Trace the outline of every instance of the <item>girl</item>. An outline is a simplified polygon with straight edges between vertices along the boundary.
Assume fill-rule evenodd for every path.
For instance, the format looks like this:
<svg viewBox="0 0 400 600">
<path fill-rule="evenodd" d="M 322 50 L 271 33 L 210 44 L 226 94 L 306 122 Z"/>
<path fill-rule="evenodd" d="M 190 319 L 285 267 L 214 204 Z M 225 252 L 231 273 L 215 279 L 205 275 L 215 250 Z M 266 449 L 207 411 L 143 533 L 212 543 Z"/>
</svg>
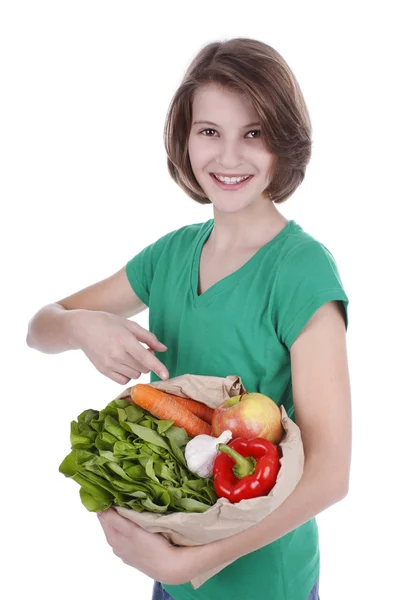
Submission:
<svg viewBox="0 0 400 600">
<path fill-rule="evenodd" d="M 27 344 L 49 354 L 79 347 L 100 372 L 122 385 L 151 371 L 150 382 L 187 373 L 220 376 L 240 374 L 246 389 L 271 396 L 300 427 L 305 451 L 304 475 L 291 496 L 260 524 L 227 539 L 191 548 L 172 546 L 161 534 L 149 534 L 111 509 L 98 516 L 110 545 L 122 560 L 155 579 L 153 600 L 202 600 L 308 600 L 317 598 L 320 561 L 316 515 L 348 494 L 351 447 L 351 403 L 346 351 L 347 299 L 334 259 L 325 246 L 279 212 L 277 205 L 288 199 L 302 182 L 311 154 L 311 124 L 301 90 L 288 65 L 272 47 L 255 40 L 242 38 L 208 44 L 196 55 L 173 99 L 166 119 L 165 140 L 170 175 L 195 202 L 213 205 L 213 219 L 174 230 L 149 245 L 111 277 L 41 309 L 30 322 Z M 188 581 L 197 575 L 230 560 L 235 560 L 195 591 Z M 128 319 L 149 306 L 149 332 Z"/>
</svg>

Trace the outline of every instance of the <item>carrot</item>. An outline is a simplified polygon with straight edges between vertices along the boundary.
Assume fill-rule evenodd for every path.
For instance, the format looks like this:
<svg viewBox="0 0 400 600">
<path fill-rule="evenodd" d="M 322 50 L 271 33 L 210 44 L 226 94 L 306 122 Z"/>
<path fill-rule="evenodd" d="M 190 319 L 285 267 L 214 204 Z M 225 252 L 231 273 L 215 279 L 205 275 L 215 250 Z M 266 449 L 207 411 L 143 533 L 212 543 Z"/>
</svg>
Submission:
<svg viewBox="0 0 400 600">
<path fill-rule="evenodd" d="M 167 420 L 173 420 L 175 426 L 184 428 L 189 435 L 194 437 L 201 434 L 211 435 L 211 426 L 200 418 L 192 413 L 189 409 L 179 404 L 176 400 L 177 397 L 157 389 L 147 384 L 137 384 L 131 388 L 131 398 L 133 402 L 149 412 L 158 419 Z"/>
<path fill-rule="evenodd" d="M 195 415 L 204 421 L 205 421 L 211 425 L 214 412 L 215 410 L 202 403 L 195 400 L 179 397 L 180 396 L 170 395 L 175 399 L 177 403 L 186 408 Z"/>
</svg>

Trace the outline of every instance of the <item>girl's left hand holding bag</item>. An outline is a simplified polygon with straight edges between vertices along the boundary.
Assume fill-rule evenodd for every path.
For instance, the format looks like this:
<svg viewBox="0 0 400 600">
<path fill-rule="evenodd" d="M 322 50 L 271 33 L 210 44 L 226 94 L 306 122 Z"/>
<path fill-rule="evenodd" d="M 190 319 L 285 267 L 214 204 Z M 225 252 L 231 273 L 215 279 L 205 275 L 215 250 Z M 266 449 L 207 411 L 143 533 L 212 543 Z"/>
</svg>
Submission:
<svg viewBox="0 0 400 600">
<path fill-rule="evenodd" d="M 131 521 L 121 516 L 114 509 L 110 508 L 97 515 L 103 529 L 108 543 L 112 548 L 115 555 L 128 565 L 134 567 L 150 577 L 163 583 L 173 585 L 189 581 L 191 576 L 182 555 L 190 549 L 174 546 L 161 534 L 148 532 Z"/>
</svg>

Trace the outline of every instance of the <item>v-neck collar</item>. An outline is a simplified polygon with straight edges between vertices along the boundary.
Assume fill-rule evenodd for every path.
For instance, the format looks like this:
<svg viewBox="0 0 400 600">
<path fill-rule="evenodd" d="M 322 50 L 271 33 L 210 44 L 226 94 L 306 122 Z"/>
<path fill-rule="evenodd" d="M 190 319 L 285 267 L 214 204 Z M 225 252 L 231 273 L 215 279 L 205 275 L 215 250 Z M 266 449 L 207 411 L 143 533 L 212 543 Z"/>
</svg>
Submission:
<svg viewBox="0 0 400 600">
<path fill-rule="evenodd" d="M 200 260 L 202 250 L 214 227 L 214 219 L 204 222 L 204 227 L 198 237 L 194 249 L 191 268 L 191 293 L 193 305 L 196 307 L 209 304 L 217 294 L 229 288 L 235 284 L 252 268 L 254 263 L 259 259 L 264 252 L 290 231 L 296 221 L 290 219 L 283 229 L 273 238 L 256 251 L 254 255 L 240 267 L 232 273 L 226 276 L 211 286 L 201 294 L 198 294 Z"/>
</svg>

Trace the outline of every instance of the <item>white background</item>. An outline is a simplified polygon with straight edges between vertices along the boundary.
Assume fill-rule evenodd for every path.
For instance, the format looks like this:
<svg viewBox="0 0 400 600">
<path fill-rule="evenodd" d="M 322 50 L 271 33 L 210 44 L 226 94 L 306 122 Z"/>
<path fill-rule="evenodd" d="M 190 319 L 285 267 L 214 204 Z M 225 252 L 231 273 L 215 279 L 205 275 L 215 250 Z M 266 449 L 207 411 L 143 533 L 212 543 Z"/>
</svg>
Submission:
<svg viewBox="0 0 400 600">
<path fill-rule="evenodd" d="M 399 199 L 398 173 L 399 155 L 398 32 L 394 12 L 395 2 L 216 2 L 155 2 L 51 1 L 20 2 L 12 0 L 2 2 L 0 11 L 1 143 L 2 403 L 2 520 L 1 543 L 6 556 L 1 581 L 9 599 L 36 598 L 43 600 L 95 597 L 99 600 L 122 597 L 142 600 L 151 599 L 152 580 L 124 564 L 112 554 L 95 515 L 86 511 L 79 501 L 78 486 L 58 473 L 58 466 L 69 450 L 69 424 L 84 408 L 102 408 L 123 389 L 100 374 L 80 351 L 47 356 L 25 346 L 28 319 L 43 305 L 58 300 L 117 271 L 142 248 L 173 229 L 212 218 L 212 207 L 194 203 L 172 182 L 167 171 L 162 135 L 167 106 L 191 59 L 207 42 L 235 37 L 253 37 L 274 46 L 289 63 L 303 90 L 313 123 L 313 156 L 303 184 L 279 209 L 324 243 L 335 256 L 350 301 L 348 343 L 353 400 L 354 444 L 350 492 L 346 499 L 318 516 L 322 557 L 320 591 L 322 600 L 394 598 L 400 593 L 397 581 L 399 523 L 397 506 L 399 397 L 398 374 L 399 301 L 395 289 L 399 272 L 398 227 L 395 215 Z M 134 318 L 148 328 L 148 310 Z"/>
</svg>

